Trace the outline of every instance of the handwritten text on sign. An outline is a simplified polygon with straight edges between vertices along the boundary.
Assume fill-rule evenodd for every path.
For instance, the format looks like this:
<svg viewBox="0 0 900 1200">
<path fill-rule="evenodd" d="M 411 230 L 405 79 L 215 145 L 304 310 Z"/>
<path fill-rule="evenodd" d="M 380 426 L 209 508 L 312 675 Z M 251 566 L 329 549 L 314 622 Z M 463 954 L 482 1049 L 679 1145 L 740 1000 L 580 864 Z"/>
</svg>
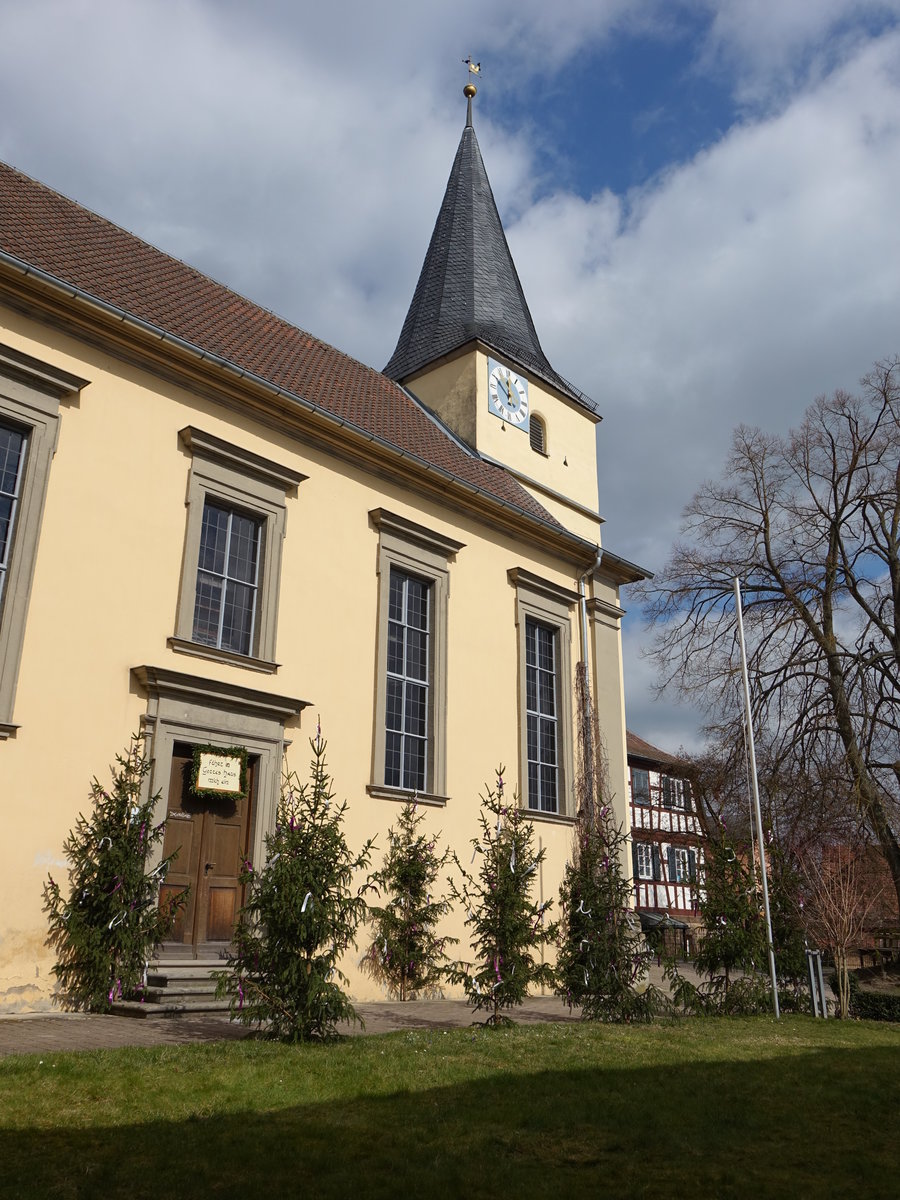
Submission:
<svg viewBox="0 0 900 1200">
<path fill-rule="evenodd" d="M 232 793 L 241 793 L 241 761 L 239 757 L 226 755 L 217 755 L 201 752 L 196 785 L 198 791 L 216 791 Z"/>
</svg>

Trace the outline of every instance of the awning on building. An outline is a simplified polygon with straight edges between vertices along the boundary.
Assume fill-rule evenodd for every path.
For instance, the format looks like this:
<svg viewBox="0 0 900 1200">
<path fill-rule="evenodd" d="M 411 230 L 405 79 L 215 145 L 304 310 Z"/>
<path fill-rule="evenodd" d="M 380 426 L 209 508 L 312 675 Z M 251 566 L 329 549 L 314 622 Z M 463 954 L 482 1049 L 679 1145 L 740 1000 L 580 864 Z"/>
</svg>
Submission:
<svg viewBox="0 0 900 1200">
<path fill-rule="evenodd" d="M 642 931 L 646 932 L 670 929 L 688 930 L 690 926 L 686 923 L 672 917 L 667 913 L 652 912 L 638 909 L 637 913 L 640 919 Z"/>
</svg>

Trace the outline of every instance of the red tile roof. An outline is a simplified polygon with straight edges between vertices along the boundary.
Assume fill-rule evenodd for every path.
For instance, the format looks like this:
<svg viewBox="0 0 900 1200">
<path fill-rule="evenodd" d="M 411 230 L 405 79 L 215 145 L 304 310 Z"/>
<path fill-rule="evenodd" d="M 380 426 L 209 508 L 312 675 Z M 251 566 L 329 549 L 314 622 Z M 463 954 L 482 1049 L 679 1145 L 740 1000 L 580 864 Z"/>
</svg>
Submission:
<svg viewBox="0 0 900 1200">
<path fill-rule="evenodd" d="M 634 757 L 664 766 L 671 766 L 678 762 L 677 757 L 654 746 L 630 731 L 626 731 L 626 745 L 628 758 Z"/>
<path fill-rule="evenodd" d="M 93 297 L 261 378 L 380 438 L 398 449 L 446 472 L 529 515 L 555 526 L 559 523 L 508 473 L 465 451 L 396 384 L 382 374 L 303 331 L 97 215 L 7 165 L 0 162 L 0 250 Z"/>
</svg>

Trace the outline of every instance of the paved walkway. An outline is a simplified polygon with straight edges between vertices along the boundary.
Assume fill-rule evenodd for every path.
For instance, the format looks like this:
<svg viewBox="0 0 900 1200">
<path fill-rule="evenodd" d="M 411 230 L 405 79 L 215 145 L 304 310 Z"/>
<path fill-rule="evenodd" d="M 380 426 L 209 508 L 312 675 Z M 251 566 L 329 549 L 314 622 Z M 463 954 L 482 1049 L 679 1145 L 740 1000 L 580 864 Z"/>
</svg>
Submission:
<svg viewBox="0 0 900 1200">
<path fill-rule="evenodd" d="M 116 1015 L 52 1013 L 0 1016 L 0 1058 L 14 1054 L 48 1054 L 69 1051 L 108 1049 L 126 1046 L 150 1046 L 235 1040 L 249 1036 L 250 1031 L 244 1026 L 230 1022 L 226 1014 L 184 1015 L 143 1019 Z M 365 1023 L 365 1034 L 378 1034 L 404 1029 L 446 1029 L 470 1026 L 476 1018 L 465 1000 L 423 1000 L 404 1002 L 359 1003 L 355 1007 Z M 574 1021 L 580 1019 L 577 1010 L 571 1012 L 556 996 L 530 997 L 513 1015 L 517 1023 L 528 1024 L 551 1021 Z M 658 986 L 663 985 L 662 971 L 654 964 L 650 970 L 650 981 Z M 679 967 L 688 977 L 696 980 L 696 974 L 688 964 Z M 359 1027 L 347 1027 L 345 1032 L 355 1034 L 363 1032 Z"/>
<path fill-rule="evenodd" d="M 0 1058 L 16 1054 L 50 1054 L 68 1051 L 108 1049 L 126 1046 L 150 1046 L 237 1040 L 248 1036 L 250 1031 L 246 1027 L 230 1022 L 226 1014 L 185 1015 L 144 1019 L 114 1015 L 61 1013 L 0 1016 Z M 365 1034 L 384 1033 L 404 1029 L 446 1029 L 471 1025 L 475 1016 L 464 1000 L 418 1001 L 357 1004 L 356 1009 L 365 1022 Z M 536 997 L 528 1000 L 515 1014 L 516 1023 L 529 1024 L 544 1021 L 571 1021 L 579 1018 L 555 997 Z M 346 1033 L 361 1033 L 361 1029 L 346 1027 Z"/>
</svg>

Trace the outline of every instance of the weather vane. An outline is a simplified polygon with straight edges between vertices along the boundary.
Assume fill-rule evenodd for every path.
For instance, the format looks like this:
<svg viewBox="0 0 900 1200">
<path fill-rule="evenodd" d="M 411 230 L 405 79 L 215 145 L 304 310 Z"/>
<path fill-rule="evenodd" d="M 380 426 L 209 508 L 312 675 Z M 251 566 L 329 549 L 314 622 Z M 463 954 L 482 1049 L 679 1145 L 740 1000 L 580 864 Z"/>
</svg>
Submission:
<svg viewBox="0 0 900 1200">
<path fill-rule="evenodd" d="M 476 90 L 472 80 L 472 76 L 480 76 L 481 72 L 481 66 L 480 62 L 474 63 L 470 54 L 466 59 L 462 60 L 463 64 L 467 66 L 468 70 L 468 80 L 463 92 L 468 96 L 474 95 Z"/>
<path fill-rule="evenodd" d="M 467 127 L 472 126 L 472 101 L 477 91 L 476 85 L 472 82 L 473 77 L 480 77 L 481 71 L 481 63 L 474 63 L 470 54 L 463 62 L 468 68 L 467 82 L 463 90 L 464 95 L 467 99 Z"/>
</svg>

